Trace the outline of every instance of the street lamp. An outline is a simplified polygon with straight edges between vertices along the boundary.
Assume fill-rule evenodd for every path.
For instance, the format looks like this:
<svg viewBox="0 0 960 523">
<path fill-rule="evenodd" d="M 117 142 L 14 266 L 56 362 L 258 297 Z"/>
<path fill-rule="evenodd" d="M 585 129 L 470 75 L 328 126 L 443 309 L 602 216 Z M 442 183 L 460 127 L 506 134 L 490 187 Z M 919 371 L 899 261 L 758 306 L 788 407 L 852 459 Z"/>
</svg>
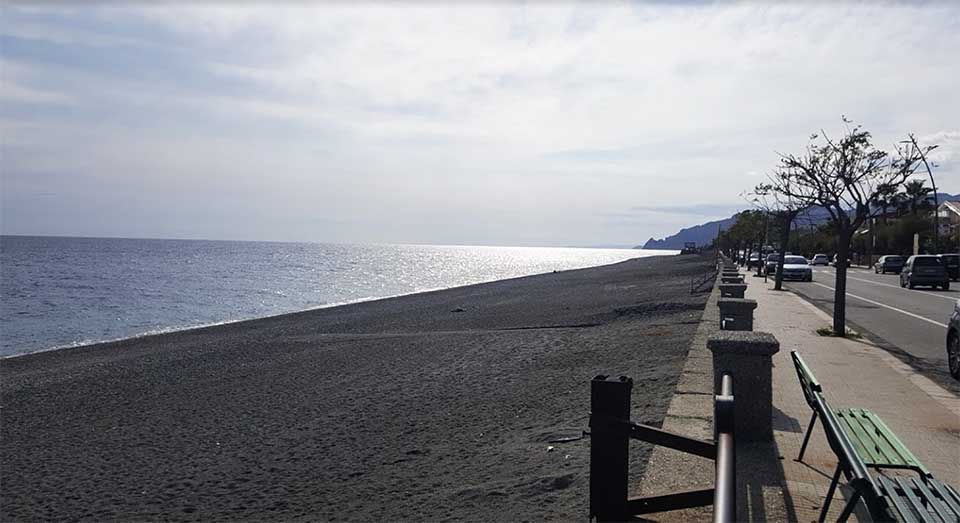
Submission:
<svg viewBox="0 0 960 523">
<path fill-rule="evenodd" d="M 926 158 L 924 151 L 919 146 L 914 136 L 911 132 L 908 136 L 911 139 L 902 141 L 899 143 L 910 144 L 916 148 L 927 171 L 931 182 L 934 199 L 934 253 L 939 253 L 939 206 L 937 190 L 931 168 Z M 938 145 L 933 145 L 928 147 L 926 152 L 930 152 L 938 147 Z"/>
</svg>

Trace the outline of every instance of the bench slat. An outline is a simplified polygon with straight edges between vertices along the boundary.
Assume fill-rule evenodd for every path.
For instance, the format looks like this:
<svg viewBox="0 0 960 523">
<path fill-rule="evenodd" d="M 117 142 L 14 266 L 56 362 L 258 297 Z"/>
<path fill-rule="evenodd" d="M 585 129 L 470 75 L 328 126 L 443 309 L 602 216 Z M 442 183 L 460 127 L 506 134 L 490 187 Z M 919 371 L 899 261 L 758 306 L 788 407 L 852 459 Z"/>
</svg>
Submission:
<svg viewBox="0 0 960 523">
<path fill-rule="evenodd" d="M 941 499 L 928 489 L 923 481 L 919 481 L 913 477 L 912 481 L 914 485 L 925 499 L 930 500 L 929 506 L 942 521 L 952 523 L 960 518 L 960 514 L 956 515 L 951 519 L 950 514 L 950 507 Z"/>
<path fill-rule="evenodd" d="M 904 494 L 916 511 L 924 521 L 937 523 L 944 521 L 937 510 L 931 511 L 930 509 L 935 507 L 938 503 L 936 498 L 932 497 L 925 497 L 926 503 L 918 497 L 914 491 L 915 485 L 915 478 L 896 478 L 897 482 L 903 490 Z"/>
<path fill-rule="evenodd" d="M 885 458 L 877 452 L 876 447 L 868 433 L 858 422 L 858 418 L 852 411 L 852 409 L 834 409 L 834 412 L 842 424 L 842 429 L 846 431 L 855 447 L 855 451 L 863 458 L 867 465 L 874 465 L 885 462 Z"/>
<path fill-rule="evenodd" d="M 904 462 L 909 464 L 910 466 L 924 475 L 931 475 L 927 469 L 898 438 L 880 418 L 870 411 L 864 411 L 874 425 L 884 434 L 889 442 L 896 448 L 898 453 L 902 458 Z"/>
<path fill-rule="evenodd" d="M 863 409 L 840 408 L 833 411 L 843 423 L 844 430 L 848 430 L 857 451 L 868 465 L 874 468 L 891 468 L 912 469 L 923 475 L 929 475 L 929 471 L 925 467 L 906 447 L 878 416 L 869 410 Z"/>
<path fill-rule="evenodd" d="M 904 498 L 898 494 L 896 485 L 887 477 L 880 475 L 878 478 L 886 493 L 886 497 L 893 505 L 900 518 L 896 518 L 907 523 L 920 523 L 921 520 L 917 519 L 917 515 L 904 503 Z"/>
<path fill-rule="evenodd" d="M 960 495 L 951 486 L 933 478 L 928 478 L 928 484 L 931 489 L 935 491 L 938 495 L 950 509 L 960 520 Z"/>
<path fill-rule="evenodd" d="M 880 459 L 874 465 L 892 464 L 893 465 L 911 465 L 904 460 L 902 455 L 890 441 L 889 433 L 879 429 L 873 421 L 876 419 L 871 412 L 861 409 L 851 409 L 854 415 L 855 419 L 862 428 Z"/>
</svg>

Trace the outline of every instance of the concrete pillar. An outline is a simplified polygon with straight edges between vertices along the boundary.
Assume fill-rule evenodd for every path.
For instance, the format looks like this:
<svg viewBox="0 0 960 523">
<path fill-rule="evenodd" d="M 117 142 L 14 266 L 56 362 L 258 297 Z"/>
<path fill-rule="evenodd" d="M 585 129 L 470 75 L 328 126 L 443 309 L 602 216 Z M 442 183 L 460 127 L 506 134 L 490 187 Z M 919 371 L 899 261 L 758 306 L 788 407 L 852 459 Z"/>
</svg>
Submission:
<svg viewBox="0 0 960 523">
<path fill-rule="evenodd" d="M 741 284 L 744 283 L 743 275 L 729 276 L 721 274 L 721 283 L 737 283 Z"/>
<path fill-rule="evenodd" d="M 771 441 L 773 437 L 772 424 L 772 355 L 779 351 L 779 342 L 772 334 L 763 332 L 722 331 L 708 338 L 707 345 L 713 356 L 714 389 L 717 394 L 720 389 L 720 380 L 723 372 L 728 372 L 734 377 L 735 397 L 735 437 L 738 444 L 745 441 Z"/>
<path fill-rule="evenodd" d="M 721 298 L 744 298 L 747 285 L 745 284 L 731 284 L 721 283 L 719 286 Z"/>
<path fill-rule="evenodd" d="M 753 331 L 753 311 L 757 306 L 757 302 L 751 299 L 735 298 L 727 298 L 721 297 L 718 301 L 718 305 L 720 312 L 721 330 L 744 331 Z"/>
</svg>

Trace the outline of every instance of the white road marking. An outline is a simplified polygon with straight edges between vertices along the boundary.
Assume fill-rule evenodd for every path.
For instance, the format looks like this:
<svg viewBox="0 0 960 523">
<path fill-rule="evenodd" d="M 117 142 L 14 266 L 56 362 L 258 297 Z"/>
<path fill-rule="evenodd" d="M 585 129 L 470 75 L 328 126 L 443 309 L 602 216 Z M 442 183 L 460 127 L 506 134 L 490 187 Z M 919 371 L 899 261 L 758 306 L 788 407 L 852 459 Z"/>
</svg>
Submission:
<svg viewBox="0 0 960 523">
<path fill-rule="evenodd" d="M 885 304 L 865 298 L 847 292 L 846 295 L 859 300 L 895 311 L 903 314 L 938 326 L 943 328 L 947 328 L 947 325 L 925 317 Z M 835 288 L 817 282 L 813 282 L 813 284 L 826 288 L 835 292 Z"/>
<path fill-rule="evenodd" d="M 956 415 L 960 417 L 960 398 L 916 371 L 885 350 L 880 348 L 868 339 L 857 340 L 871 347 L 872 351 L 896 371 L 907 378 L 936 401 Z M 792 293 L 794 297 L 823 319 L 829 322 L 833 319 L 823 311 L 796 293 Z"/>
<path fill-rule="evenodd" d="M 895 285 L 854 277 L 848 275 L 848 279 L 897 289 L 903 291 L 914 293 L 918 293 L 947 300 L 954 302 L 958 299 L 954 296 L 946 295 L 921 290 L 913 289 L 913 290 L 900 287 L 899 285 Z M 835 271 L 816 271 L 828 274 L 835 274 Z"/>
<path fill-rule="evenodd" d="M 955 302 L 957 298 L 946 295 L 939 294 L 928 291 L 919 290 L 913 289 L 914 290 L 903 288 L 898 285 L 887 284 L 859 278 L 848 277 L 848 279 L 865 282 L 867 283 L 894 288 L 899 290 L 914 293 L 918 293 L 944 299 L 953 302 Z"/>
</svg>

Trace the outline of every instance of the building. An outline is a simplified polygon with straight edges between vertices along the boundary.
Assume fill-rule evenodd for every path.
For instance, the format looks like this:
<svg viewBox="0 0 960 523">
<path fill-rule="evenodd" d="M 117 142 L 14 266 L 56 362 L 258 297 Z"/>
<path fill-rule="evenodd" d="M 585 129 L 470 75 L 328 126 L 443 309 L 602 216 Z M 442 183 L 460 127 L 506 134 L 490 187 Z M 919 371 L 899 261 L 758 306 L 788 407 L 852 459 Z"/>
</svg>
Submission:
<svg viewBox="0 0 960 523">
<path fill-rule="evenodd" d="M 952 201 L 948 201 L 941 203 L 937 210 L 939 222 L 939 236 L 944 239 L 949 238 L 960 240 L 960 202 Z"/>
</svg>

